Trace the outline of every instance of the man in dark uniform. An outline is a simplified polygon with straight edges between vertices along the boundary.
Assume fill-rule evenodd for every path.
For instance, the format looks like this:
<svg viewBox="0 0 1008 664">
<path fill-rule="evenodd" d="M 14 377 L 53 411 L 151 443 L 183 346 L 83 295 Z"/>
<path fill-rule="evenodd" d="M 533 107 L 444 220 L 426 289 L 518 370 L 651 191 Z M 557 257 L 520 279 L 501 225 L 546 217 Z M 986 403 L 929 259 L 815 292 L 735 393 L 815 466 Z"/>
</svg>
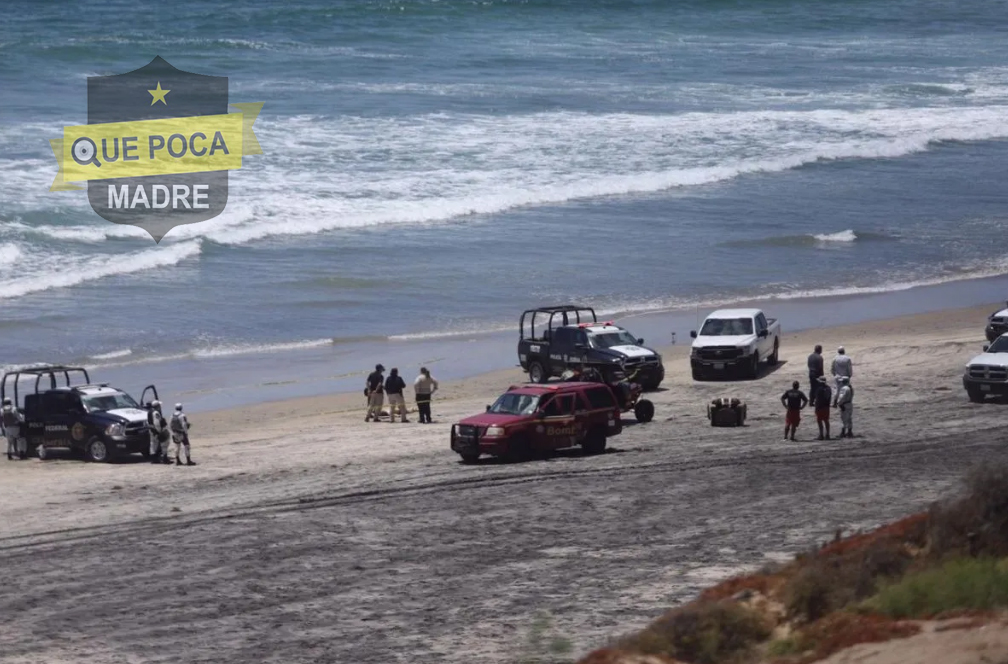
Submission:
<svg viewBox="0 0 1008 664">
<path fill-rule="evenodd" d="M 381 364 L 377 364 L 375 371 L 368 375 L 366 382 L 365 393 L 368 399 L 368 407 L 365 422 L 371 421 L 372 414 L 374 417 L 374 421 L 378 422 L 381 415 L 384 401 L 384 379 L 383 374 L 384 368 Z"/>
<path fill-rule="evenodd" d="M 826 377 L 823 375 L 818 378 L 818 384 L 815 391 L 815 395 L 812 399 L 815 412 L 817 425 L 819 430 L 818 440 L 830 440 L 830 422 L 829 420 L 832 395 L 832 391 L 828 384 Z"/>
<path fill-rule="evenodd" d="M 816 345 L 813 352 L 809 355 L 807 360 L 809 376 L 810 389 L 809 396 L 810 401 L 815 402 L 815 397 L 820 385 L 819 377 L 824 375 L 824 359 L 822 355 L 822 345 Z"/>
<path fill-rule="evenodd" d="M 785 440 L 789 439 L 790 432 L 790 440 L 794 441 L 797 428 L 800 423 L 800 411 L 808 405 L 808 398 L 799 388 L 800 385 L 798 381 L 794 381 L 791 389 L 787 391 L 782 395 L 781 400 L 786 409 L 785 434 Z"/>
</svg>

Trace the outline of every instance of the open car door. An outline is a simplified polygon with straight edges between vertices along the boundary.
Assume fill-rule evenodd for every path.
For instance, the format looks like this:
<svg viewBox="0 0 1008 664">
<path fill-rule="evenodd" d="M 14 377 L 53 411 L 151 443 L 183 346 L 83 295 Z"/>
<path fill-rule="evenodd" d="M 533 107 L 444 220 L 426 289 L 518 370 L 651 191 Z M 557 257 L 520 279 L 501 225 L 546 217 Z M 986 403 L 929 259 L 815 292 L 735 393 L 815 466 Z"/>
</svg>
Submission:
<svg viewBox="0 0 1008 664">
<path fill-rule="evenodd" d="M 145 387 L 141 395 L 140 405 L 145 408 L 151 404 L 155 400 L 160 401 L 157 391 L 156 386 L 152 384 Z M 153 395 L 148 399 L 148 392 L 149 392 Z"/>
</svg>

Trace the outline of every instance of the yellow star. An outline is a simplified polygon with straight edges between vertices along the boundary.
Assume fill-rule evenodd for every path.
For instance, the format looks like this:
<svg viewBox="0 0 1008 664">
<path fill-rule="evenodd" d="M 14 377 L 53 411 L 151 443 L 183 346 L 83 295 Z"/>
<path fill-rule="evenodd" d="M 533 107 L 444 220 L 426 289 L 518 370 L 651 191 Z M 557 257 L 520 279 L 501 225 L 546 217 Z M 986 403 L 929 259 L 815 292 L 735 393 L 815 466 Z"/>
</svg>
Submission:
<svg viewBox="0 0 1008 664">
<path fill-rule="evenodd" d="M 151 106 L 152 106 L 159 101 L 166 105 L 167 105 L 165 97 L 171 90 L 163 90 L 160 85 L 160 82 L 158 81 L 156 89 L 147 91 L 153 96 Z"/>
</svg>

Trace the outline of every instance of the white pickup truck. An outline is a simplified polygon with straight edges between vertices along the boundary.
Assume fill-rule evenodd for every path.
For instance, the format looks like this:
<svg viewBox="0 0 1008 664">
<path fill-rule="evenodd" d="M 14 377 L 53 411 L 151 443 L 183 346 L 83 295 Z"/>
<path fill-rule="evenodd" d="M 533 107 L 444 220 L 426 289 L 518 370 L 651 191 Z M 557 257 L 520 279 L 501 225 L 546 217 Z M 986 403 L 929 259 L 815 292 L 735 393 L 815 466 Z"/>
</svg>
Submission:
<svg viewBox="0 0 1008 664">
<path fill-rule="evenodd" d="M 768 364 L 775 365 L 778 361 L 780 341 L 780 324 L 777 319 L 769 318 L 759 309 L 721 309 L 709 314 L 698 331 L 691 331 L 690 335 L 693 339 L 690 359 L 693 379 L 698 380 L 727 373 L 741 373 L 745 378 L 754 379 L 758 377 L 760 361 L 766 360 Z"/>
</svg>

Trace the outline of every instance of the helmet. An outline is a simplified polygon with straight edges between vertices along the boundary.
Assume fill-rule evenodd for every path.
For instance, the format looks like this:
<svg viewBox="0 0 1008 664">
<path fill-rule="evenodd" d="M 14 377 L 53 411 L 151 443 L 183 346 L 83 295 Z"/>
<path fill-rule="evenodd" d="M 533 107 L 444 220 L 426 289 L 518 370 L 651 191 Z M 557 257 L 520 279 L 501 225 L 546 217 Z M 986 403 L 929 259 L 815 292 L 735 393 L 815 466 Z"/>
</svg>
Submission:
<svg viewBox="0 0 1008 664">
<path fill-rule="evenodd" d="M 175 408 L 176 411 L 180 411 L 184 408 L 183 407 L 182 403 L 176 403 L 174 408 Z"/>
<path fill-rule="evenodd" d="M 161 406 L 161 402 L 159 400 L 155 400 L 151 402 L 151 406 L 157 408 L 159 408 Z"/>
<path fill-rule="evenodd" d="M 4 398 L 2 402 L 2 405 L 11 405 L 11 403 L 12 403 L 10 398 Z"/>
<path fill-rule="evenodd" d="M 844 346 L 839 346 L 837 350 L 838 353 L 843 354 L 845 353 L 845 349 Z"/>
</svg>

